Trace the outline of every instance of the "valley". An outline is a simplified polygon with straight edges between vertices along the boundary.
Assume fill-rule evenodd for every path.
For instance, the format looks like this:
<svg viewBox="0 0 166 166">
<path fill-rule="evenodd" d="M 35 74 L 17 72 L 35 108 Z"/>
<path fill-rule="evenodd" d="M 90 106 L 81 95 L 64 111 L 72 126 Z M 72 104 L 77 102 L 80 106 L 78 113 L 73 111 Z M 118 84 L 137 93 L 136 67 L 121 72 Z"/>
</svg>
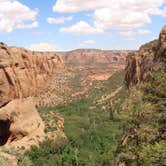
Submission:
<svg viewBox="0 0 166 166">
<path fill-rule="evenodd" d="M 5 166 L 92 166 L 164 166 L 166 162 L 165 157 L 166 153 L 165 149 L 166 141 L 165 125 L 166 97 L 166 30 L 165 26 L 160 33 L 159 39 L 148 43 L 140 47 L 139 51 L 108 51 L 89 49 L 83 49 L 66 52 L 36 52 L 20 48 L 7 46 L 3 43 L 0 44 L 0 151 L 0 165 Z"/>
<path fill-rule="evenodd" d="M 106 81 L 99 82 L 97 81 L 93 83 L 87 92 L 87 96 L 80 96 L 80 99 L 73 99 L 72 102 L 55 106 L 43 107 L 38 107 L 39 112 L 43 118 L 46 125 L 50 121 L 56 120 L 52 113 L 60 114 L 64 119 L 64 128 L 63 130 L 66 135 L 66 139 L 62 140 L 63 139 L 58 140 L 53 144 L 48 141 L 44 142 L 39 149 L 35 148 L 35 147 L 29 152 L 25 155 L 33 162 L 34 165 L 52 165 L 52 161 L 55 165 L 96 165 L 97 163 L 100 165 L 107 165 L 114 164 L 117 162 L 114 157 L 117 152 L 118 145 L 120 144 L 123 131 L 123 120 L 118 117 L 114 108 L 111 108 L 111 103 L 114 103 L 118 96 L 122 96 L 125 88 L 123 84 L 124 76 L 124 71 L 119 71 Z M 98 100 L 104 95 L 110 94 L 108 93 L 116 93 L 110 97 L 112 98 L 107 98 L 103 101 L 99 103 Z M 53 126 L 52 124 L 45 127 L 47 131 L 55 130 L 57 126 Z M 25 157 L 19 162 L 23 164 Z M 118 106 L 121 101 L 115 104 Z M 81 82 L 77 82 L 78 85 Z M 50 114 L 52 116 L 47 116 Z M 44 159 L 44 163 L 42 162 Z"/>
</svg>

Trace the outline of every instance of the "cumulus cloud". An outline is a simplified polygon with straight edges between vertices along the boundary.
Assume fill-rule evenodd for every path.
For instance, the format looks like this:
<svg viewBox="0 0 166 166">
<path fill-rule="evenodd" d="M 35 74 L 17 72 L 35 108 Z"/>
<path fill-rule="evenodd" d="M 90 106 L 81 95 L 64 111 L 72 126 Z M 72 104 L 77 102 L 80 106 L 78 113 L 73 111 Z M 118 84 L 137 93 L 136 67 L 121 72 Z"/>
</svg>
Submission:
<svg viewBox="0 0 166 166">
<path fill-rule="evenodd" d="M 85 21 L 81 21 L 72 26 L 71 27 L 63 28 L 60 29 L 60 32 L 72 33 L 77 34 L 90 34 L 103 33 L 103 30 L 102 29 L 98 29 L 91 26 L 86 22 Z"/>
<path fill-rule="evenodd" d="M 87 0 L 81 1 L 83 0 L 57 0 L 56 4 L 53 7 L 53 11 L 57 12 L 66 13 L 73 13 L 82 11 L 87 10 L 85 11 L 97 9 L 98 8 L 105 7 L 105 4 L 108 3 L 109 0 L 92 0 L 94 1 Z"/>
<path fill-rule="evenodd" d="M 51 43 L 34 43 L 36 44 L 32 44 L 26 48 L 33 51 L 55 51 L 59 50 L 57 46 L 55 44 Z"/>
<path fill-rule="evenodd" d="M 157 15 L 166 16 L 166 8 L 160 7 L 165 4 L 166 0 L 92 0 L 94 1 L 87 0 L 81 1 L 83 0 L 57 0 L 57 1 L 53 7 L 54 12 L 69 13 L 74 13 L 82 11 L 92 11 L 93 13 L 94 25 L 94 29 L 100 29 L 105 31 L 106 30 L 111 29 L 130 30 L 138 28 L 145 24 L 150 23 L 151 21 L 151 15 Z"/>
<path fill-rule="evenodd" d="M 53 18 L 51 17 L 47 18 L 47 22 L 50 24 L 60 24 L 65 22 L 66 21 L 70 21 L 74 18 L 71 16 L 67 17 L 65 17 Z"/>
<path fill-rule="evenodd" d="M 139 29 L 136 31 L 122 31 L 118 33 L 119 35 L 125 37 L 125 39 L 130 40 L 134 40 L 136 35 L 145 35 L 151 33 L 151 31 L 147 29 Z"/>
<path fill-rule="evenodd" d="M 35 20 L 38 12 L 37 11 L 36 9 L 34 10 L 31 9 L 27 6 L 23 4 L 16 0 L 0 0 L 0 32 L 11 32 L 16 28 L 30 28 L 37 27 L 38 24 Z M 30 24 L 28 25 L 25 24 L 25 21 L 35 21 Z"/>
<path fill-rule="evenodd" d="M 151 22 L 151 20 L 149 16 L 147 14 L 138 12 L 131 12 L 128 10 L 122 9 L 120 9 L 124 11 L 114 10 L 114 11 L 108 8 L 104 8 L 106 9 L 99 9 L 94 12 L 95 26 L 99 28 L 106 29 L 112 28 L 115 29 L 128 29 L 128 30 L 140 27 L 145 24 Z"/>
<path fill-rule="evenodd" d="M 25 29 L 25 28 L 29 29 L 38 27 L 38 23 L 39 22 L 35 21 L 30 24 L 26 24 L 22 23 L 17 25 L 16 28 L 19 29 Z"/>
</svg>

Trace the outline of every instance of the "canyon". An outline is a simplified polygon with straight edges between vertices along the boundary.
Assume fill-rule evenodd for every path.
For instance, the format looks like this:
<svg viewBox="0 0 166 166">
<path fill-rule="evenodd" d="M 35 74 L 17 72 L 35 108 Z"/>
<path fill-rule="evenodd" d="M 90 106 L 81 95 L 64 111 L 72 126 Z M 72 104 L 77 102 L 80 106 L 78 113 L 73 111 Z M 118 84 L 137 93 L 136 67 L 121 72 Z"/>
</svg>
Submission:
<svg viewBox="0 0 166 166">
<path fill-rule="evenodd" d="M 87 77 L 89 77 L 94 80 L 106 80 L 116 72 L 125 68 L 126 62 L 126 58 L 129 53 L 133 51 L 121 50 L 123 51 L 110 51 L 106 50 L 88 49 L 79 49 L 75 50 L 66 52 L 60 52 L 60 54 L 64 62 L 67 66 L 71 66 L 72 65 L 76 67 L 78 69 L 84 71 L 86 71 L 87 75 Z"/>
<path fill-rule="evenodd" d="M 132 131 L 133 127 L 129 130 L 123 130 L 125 124 L 135 123 L 135 119 L 128 123 L 128 119 L 121 114 L 130 111 L 130 107 L 136 100 L 137 92 L 139 97 L 138 103 L 144 103 L 144 98 L 139 99 L 142 93 L 133 91 L 137 86 L 141 89 L 151 78 L 151 72 L 165 71 L 166 55 L 166 25 L 160 32 L 159 39 L 148 43 L 140 47 L 139 51 L 109 51 L 90 49 L 81 49 L 65 52 L 35 52 L 21 48 L 8 46 L 0 42 L 0 146 L 6 148 L 13 148 L 17 151 L 21 151 L 20 155 L 22 155 L 34 145 L 39 148 L 45 141 L 50 140 L 57 145 L 58 141 L 67 140 L 68 142 L 59 149 L 55 152 L 47 149 L 52 147 L 52 145 L 42 149 L 35 149 L 40 152 L 46 149 L 46 154 L 48 160 L 53 161 L 49 157 L 52 155 L 61 162 L 61 156 L 66 156 L 65 152 L 75 153 L 79 151 L 78 155 L 81 162 L 83 158 L 79 156 L 82 152 L 84 156 L 87 151 L 92 155 L 102 156 L 107 151 L 106 155 L 101 161 L 115 154 L 117 149 L 125 150 L 124 146 L 128 144 L 129 140 L 135 138 L 134 131 L 130 134 L 127 133 Z M 17 155 L 9 154 L 5 150 L 0 153 L 0 157 L 5 157 L 12 160 L 13 165 L 17 165 L 18 161 L 22 161 Z M 122 156 L 116 156 L 119 160 L 119 166 L 126 166 L 127 160 L 134 160 L 136 155 L 130 159 L 122 153 Z M 146 116 L 146 112 L 142 112 L 135 115 L 135 112 L 131 114 L 138 118 Z M 31 157 L 35 154 L 40 156 L 40 153 L 33 153 L 33 147 L 30 153 L 31 160 L 35 160 L 37 156 Z M 110 159 L 109 164 L 115 162 L 114 159 Z M 110 151 L 110 145 L 116 149 Z M 86 151 L 79 152 L 80 148 Z M 93 144 L 98 147 L 95 150 Z M 87 148 L 84 149 L 85 141 Z M 164 96 L 165 89 L 161 96 Z M 162 84 L 164 86 L 164 77 Z M 97 161 L 98 157 L 93 159 Z M 145 106 L 148 108 L 150 104 Z"/>
<path fill-rule="evenodd" d="M 68 52 L 35 52 L 27 50 L 23 48 L 13 47 L 8 46 L 1 42 L 0 47 L 0 130 L 0 141 L 1 145 L 12 145 L 18 148 L 28 149 L 32 145 L 37 145 L 44 140 L 47 136 L 52 135 L 51 137 L 56 137 L 56 130 L 55 132 L 44 134 L 45 125 L 37 112 L 35 105 L 56 104 L 60 99 L 60 103 L 64 103 L 66 95 L 69 99 L 71 96 L 76 97 L 87 93 L 88 89 L 73 91 L 68 84 L 72 84 L 70 80 L 73 73 L 68 70 L 78 71 L 82 74 L 82 78 L 90 84 L 92 84 L 93 80 L 107 80 L 111 75 L 120 70 L 124 69 L 126 58 L 128 51 L 115 51 L 89 50 L 76 50 Z M 65 80 L 65 74 L 70 76 L 66 76 L 67 81 L 62 83 L 62 79 Z M 59 93 L 66 93 L 64 94 L 60 96 Z M 32 114 L 34 118 L 30 118 Z M 64 136 L 64 135 L 61 131 L 61 135 Z M 83 87 L 87 87 L 84 84 Z"/>
<path fill-rule="evenodd" d="M 102 66 L 106 65 L 115 64 L 125 65 L 124 62 L 126 61 L 126 57 L 130 51 L 109 51 L 105 50 L 89 49 L 79 49 L 75 50 L 66 52 L 60 52 L 61 55 L 62 53 L 62 58 L 65 64 L 71 64 L 79 66 Z"/>
<path fill-rule="evenodd" d="M 47 135 L 44 133 L 45 125 L 42 120 L 36 109 L 37 101 L 35 97 L 45 92 L 45 91 L 48 86 L 48 80 L 51 79 L 52 75 L 61 70 L 65 70 L 65 67 L 60 57 L 54 53 L 48 53 L 32 52 L 23 48 L 10 47 L 2 43 L 0 45 L 0 145 L 12 145 L 17 148 L 26 150 L 32 146 L 30 145 L 37 145 L 44 140 Z"/>
</svg>

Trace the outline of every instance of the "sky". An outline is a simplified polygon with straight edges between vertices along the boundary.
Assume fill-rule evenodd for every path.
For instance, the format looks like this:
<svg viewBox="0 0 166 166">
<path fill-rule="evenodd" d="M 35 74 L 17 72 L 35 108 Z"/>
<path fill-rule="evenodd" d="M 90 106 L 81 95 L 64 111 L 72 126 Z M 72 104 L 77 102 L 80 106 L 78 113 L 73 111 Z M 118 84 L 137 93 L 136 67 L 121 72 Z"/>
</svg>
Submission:
<svg viewBox="0 0 166 166">
<path fill-rule="evenodd" d="M 161 29 L 166 23 L 166 0 L 44 0 L 0 0 L 0 42 L 6 43 L 7 45 L 23 47 L 33 50 L 42 51 L 64 51 L 82 48 L 91 48 L 109 50 L 134 50 L 139 48 L 143 44 L 154 39 L 158 38 Z"/>
</svg>

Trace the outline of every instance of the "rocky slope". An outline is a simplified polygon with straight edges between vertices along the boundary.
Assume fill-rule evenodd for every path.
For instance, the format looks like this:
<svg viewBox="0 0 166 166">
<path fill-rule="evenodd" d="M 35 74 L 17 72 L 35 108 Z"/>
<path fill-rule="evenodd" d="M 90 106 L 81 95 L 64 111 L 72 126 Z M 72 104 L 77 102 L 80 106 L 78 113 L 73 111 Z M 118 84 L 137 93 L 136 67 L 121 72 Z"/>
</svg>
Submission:
<svg viewBox="0 0 166 166">
<path fill-rule="evenodd" d="M 57 130 L 47 133 L 45 131 L 45 124 L 37 111 L 36 106 L 38 104 L 37 97 L 44 93 L 48 89 L 49 83 L 56 74 L 65 70 L 64 64 L 61 58 L 55 53 L 48 53 L 34 52 L 21 48 L 14 47 L 10 47 L 0 42 L 0 146 L 4 145 L 6 147 L 10 146 L 21 149 L 24 151 L 28 149 L 33 145 L 37 145 L 48 137 L 51 139 L 55 139 L 58 136 L 65 136 L 62 130 L 63 125 L 55 129 Z M 61 118 L 57 117 L 57 118 L 61 123 Z"/>
<path fill-rule="evenodd" d="M 160 33 L 159 40 L 155 40 L 140 47 L 139 51 L 129 54 L 129 55 L 127 58 L 126 75 L 125 80 L 126 82 L 128 87 L 132 86 L 133 85 L 142 83 L 148 80 L 148 78 L 150 71 L 154 70 L 158 70 L 161 66 L 160 63 L 166 61 L 166 25 L 161 31 Z"/>
<path fill-rule="evenodd" d="M 120 162 L 119 166 L 138 165 L 165 165 L 165 156 L 166 152 L 165 148 L 166 142 L 166 125 L 165 127 L 166 115 L 165 113 L 166 109 L 166 45 L 166 26 L 164 26 L 160 33 L 159 39 L 146 44 L 141 47 L 140 50 L 128 56 L 128 63 L 126 69 L 127 71 L 125 80 L 129 89 L 128 95 L 126 95 L 120 111 L 123 116 L 126 121 L 126 127 L 124 127 L 123 135 L 120 148 Z"/>
<path fill-rule="evenodd" d="M 109 51 L 93 49 L 80 49 L 71 51 L 68 52 L 64 52 L 60 53 L 62 56 L 62 58 L 66 64 L 84 65 L 93 65 L 95 66 L 115 63 L 116 64 L 125 64 L 126 58 L 127 54 L 128 56 L 129 51 Z"/>
<path fill-rule="evenodd" d="M 70 67 L 72 66 L 83 72 L 87 73 L 87 77 L 93 80 L 97 80 L 99 81 L 106 80 L 110 77 L 116 72 L 125 68 L 126 62 L 126 58 L 129 52 L 132 52 L 130 51 L 111 51 L 92 49 L 79 49 L 75 50 L 67 52 L 59 52 L 59 54 L 62 58 L 65 64 Z"/>
<path fill-rule="evenodd" d="M 7 46 L 2 43 L 0 45 L 0 107 L 4 105 L 13 99 L 26 97 L 38 95 L 40 93 L 46 88 L 48 80 L 51 77 L 52 73 L 62 69 L 64 66 L 62 61 L 60 57 L 54 53 L 46 53 L 32 52 L 22 48 L 10 47 Z"/>
</svg>

